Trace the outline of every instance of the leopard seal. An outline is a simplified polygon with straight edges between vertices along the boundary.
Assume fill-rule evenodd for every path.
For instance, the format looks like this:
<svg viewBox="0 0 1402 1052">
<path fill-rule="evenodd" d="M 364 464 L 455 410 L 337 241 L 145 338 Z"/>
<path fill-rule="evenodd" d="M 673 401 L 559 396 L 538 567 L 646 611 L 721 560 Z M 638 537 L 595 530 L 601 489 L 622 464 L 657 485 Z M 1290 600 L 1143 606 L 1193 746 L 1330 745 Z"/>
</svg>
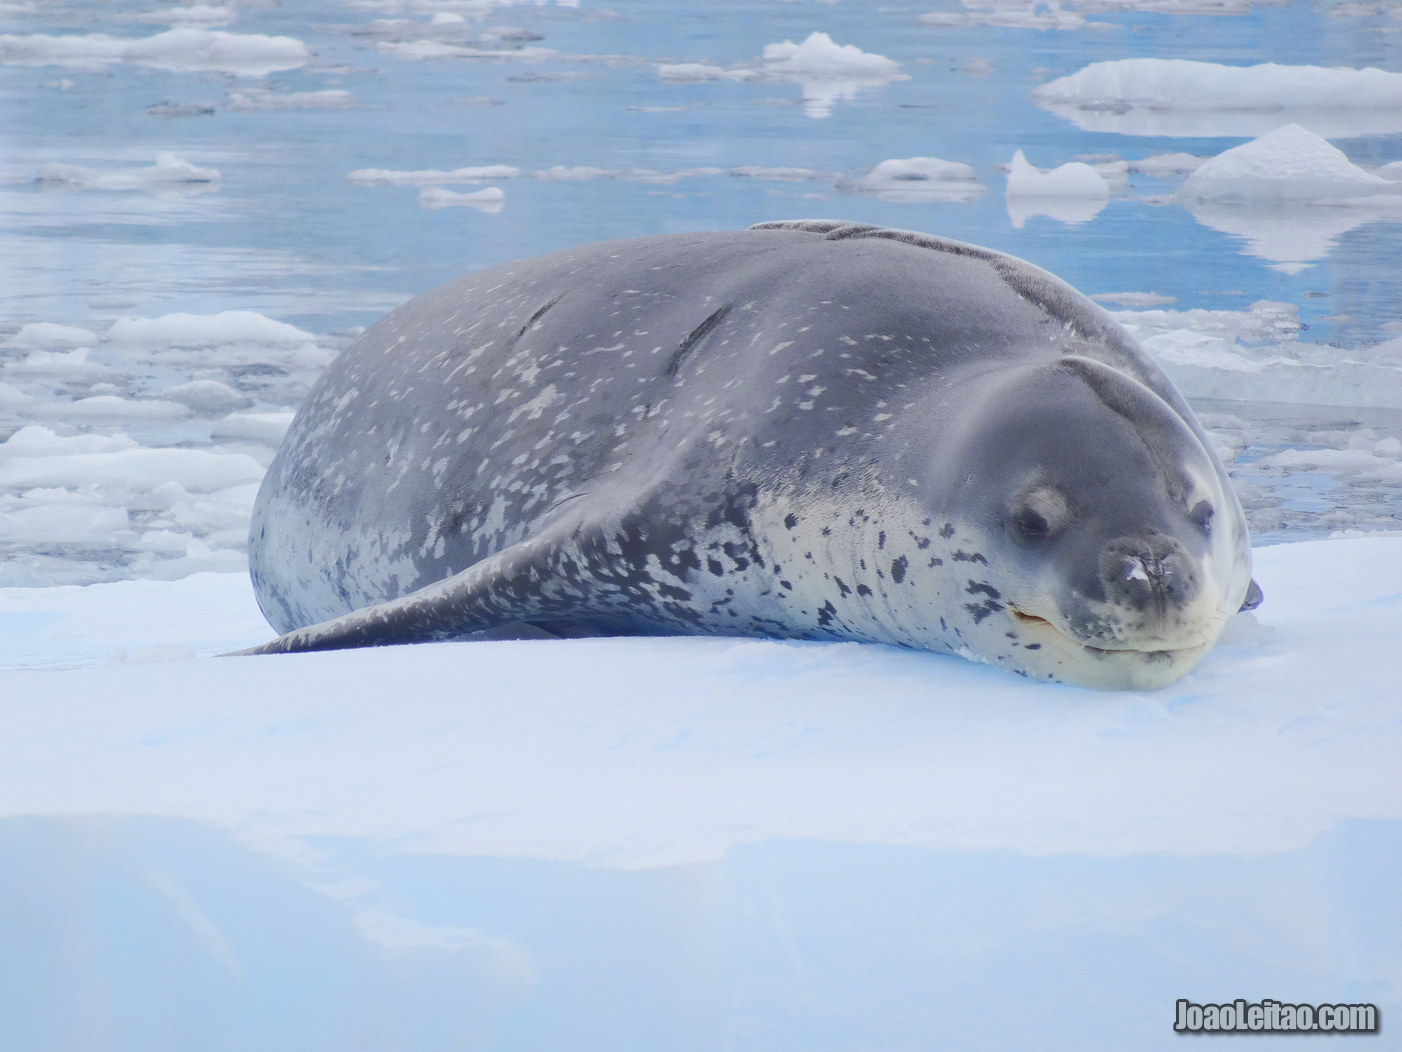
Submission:
<svg viewBox="0 0 1402 1052">
<path fill-rule="evenodd" d="M 962 655 L 1033 678 L 1104 688 L 1155 688 L 1180 678 L 1213 644 L 1229 616 L 1258 602 L 1243 511 L 1195 416 L 1165 375 L 1105 312 L 1057 278 L 1015 257 L 937 237 L 831 220 L 767 222 L 743 231 L 662 235 L 585 246 L 480 271 L 415 298 L 378 321 L 332 362 L 300 408 L 257 496 L 248 551 L 259 606 L 282 636 L 250 652 L 298 651 L 536 632 L 550 635 L 711 634 L 876 642 Z"/>
</svg>

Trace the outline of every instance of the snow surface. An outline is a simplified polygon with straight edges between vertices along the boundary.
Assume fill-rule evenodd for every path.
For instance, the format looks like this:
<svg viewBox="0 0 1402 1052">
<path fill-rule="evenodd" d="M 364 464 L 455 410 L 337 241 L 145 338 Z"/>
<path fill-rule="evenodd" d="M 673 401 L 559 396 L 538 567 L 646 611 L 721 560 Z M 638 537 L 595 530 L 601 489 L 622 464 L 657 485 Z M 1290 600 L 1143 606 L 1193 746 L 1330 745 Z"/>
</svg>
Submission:
<svg viewBox="0 0 1402 1052">
<path fill-rule="evenodd" d="M 242 574 L 0 592 L 0 900 L 26 905 L 0 914 L 7 1010 L 0 1019 L 4 1047 L 309 1048 L 341 1034 L 379 1047 L 448 1048 L 1103 1047 L 1106 1033 L 1137 1049 L 1174 1048 L 1173 1000 L 1235 997 L 1378 1002 L 1385 1018 L 1402 1008 L 1396 984 L 1401 917 L 1393 879 L 1402 860 L 1402 727 L 1394 705 L 1402 658 L 1392 641 L 1402 610 L 1402 537 L 1369 537 L 1258 549 L 1256 574 L 1268 595 L 1181 684 L 1150 694 L 1107 694 L 1030 683 L 962 660 L 871 646 L 681 638 L 458 644 L 260 658 L 210 656 L 267 637 Z M 1085 986 L 1098 990 L 1093 1019 L 1083 1013 Z"/>
<path fill-rule="evenodd" d="M 1034 88 L 1031 95 L 1038 104 L 1088 130 L 1135 135 L 1257 135 L 1293 118 L 1329 138 L 1402 132 L 1402 74 L 1371 68 L 1357 69 L 1269 63 L 1249 66 L 1233 66 L 1183 59 L 1133 58 L 1091 63 L 1079 71 Z"/>
</svg>

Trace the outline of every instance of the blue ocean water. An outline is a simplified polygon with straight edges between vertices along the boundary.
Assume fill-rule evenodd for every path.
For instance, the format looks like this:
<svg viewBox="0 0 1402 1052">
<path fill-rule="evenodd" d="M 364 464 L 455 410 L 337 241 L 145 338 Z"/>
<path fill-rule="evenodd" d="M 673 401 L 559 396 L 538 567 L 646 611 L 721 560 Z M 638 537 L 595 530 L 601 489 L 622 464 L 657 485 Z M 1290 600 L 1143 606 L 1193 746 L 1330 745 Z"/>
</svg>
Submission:
<svg viewBox="0 0 1402 1052">
<path fill-rule="evenodd" d="M 1250 136 L 1140 137 L 1087 131 L 1033 104 L 1030 88 L 1099 60 L 1152 55 L 1238 64 L 1266 61 L 1402 69 L 1397 19 L 1331 16 L 1332 4 L 1261 5 L 1234 15 L 1167 14 L 1133 10 L 1086 12 L 1095 27 L 1065 31 L 989 26 L 925 26 L 916 18 L 935 4 L 651 2 L 487 5 L 440 3 L 239 5 L 227 32 L 284 35 L 303 41 L 314 54 L 304 66 L 259 78 L 159 70 L 117 61 L 94 73 L 53 65 L 0 64 L 5 173 L 0 250 L 7 300 L 0 323 L 103 320 L 116 314 L 256 309 L 317 332 L 368 323 L 393 302 L 476 267 L 592 240 L 677 230 L 729 228 L 786 216 L 832 216 L 934 232 L 1011 252 L 1053 270 L 1086 292 L 1150 291 L 1177 298 L 1177 307 L 1239 307 L 1261 297 L 1298 304 L 1312 335 L 1352 345 L 1383 339 L 1402 316 L 1397 223 L 1372 222 L 1344 233 L 1328 256 L 1291 275 L 1246 252 L 1241 239 L 1200 224 L 1182 207 L 1153 202 L 1173 187 L 1143 176 L 1091 221 L 1075 225 L 1038 215 L 1016 229 L 1003 200 L 1001 166 L 1020 148 L 1042 168 L 1090 155 L 1134 159 L 1180 151 L 1208 157 Z M 898 62 L 904 79 L 860 90 L 821 119 L 806 115 L 799 84 L 779 81 L 665 83 L 656 73 L 659 62 L 757 65 L 765 45 L 815 32 Z M 620 179 L 504 181 L 505 205 L 496 215 L 469 208 L 423 209 L 412 187 L 362 186 L 345 178 L 356 169 L 448 169 L 507 164 L 528 173 L 561 164 L 671 172 L 697 167 L 794 166 L 831 174 L 831 178 L 786 183 L 725 175 L 693 176 L 668 185 Z M 416 60 L 382 51 L 365 27 L 377 18 L 423 25 L 431 13 L 490 9 L 490 15 L 465 22 L 472 38 L 498 25 L 526 31 L 524 47 L 554 49 L 554 57 Z M 53 188 L 33 181 L 44 162 L 105 166 L 151 164 L 161 151 L 220 170 L 219 191 L 133 204 L 130 193 Z M 897 203 L 836 188 L 884 159 L 932 155 L 972 165 L 988 191 L 974 203 Z M 120 1 L 101 5 L 49 3 L 0 19 L 5 33 L 149 35 L 164 27 L 129 20 L 153 5 Z M 355 95 L 356 108 L 237 111 L 229 95 L 253 87 L 280 93 L 341 89 Z M 1358 164 L 1402 159 L 1401 133 L 1335 141 Z M 210 108 L 201 115 L 161 118 L 147 111 L 161 105 Z"/>
</svg>

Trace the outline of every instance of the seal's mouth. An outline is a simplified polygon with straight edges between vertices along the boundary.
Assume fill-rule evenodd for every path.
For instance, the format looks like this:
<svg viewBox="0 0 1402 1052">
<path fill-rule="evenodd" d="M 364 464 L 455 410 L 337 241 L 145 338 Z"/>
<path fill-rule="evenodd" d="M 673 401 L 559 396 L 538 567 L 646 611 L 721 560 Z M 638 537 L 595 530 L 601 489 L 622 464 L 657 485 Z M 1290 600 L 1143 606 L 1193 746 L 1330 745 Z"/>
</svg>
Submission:
<svg viewBox="0 0 1402 1052">
<path fill-rule="evenodd" d="M 1096 646 L 1076 639 L 1045 618 L 1025 613 L 1010 605 L 1008 609 L 1014 621 L 1034 632 L 1049 632 L 1080 649 L 1098 655 L 1110 655 L 1129 654 L 1151 659 L 1164 657 L 1175 658 L 1199 653 L 1206 650 L 1211 643 L 1207 642 L 1176 648 L 1150 644 L 1146 646 L 1113 648 Z"/>
</svg>

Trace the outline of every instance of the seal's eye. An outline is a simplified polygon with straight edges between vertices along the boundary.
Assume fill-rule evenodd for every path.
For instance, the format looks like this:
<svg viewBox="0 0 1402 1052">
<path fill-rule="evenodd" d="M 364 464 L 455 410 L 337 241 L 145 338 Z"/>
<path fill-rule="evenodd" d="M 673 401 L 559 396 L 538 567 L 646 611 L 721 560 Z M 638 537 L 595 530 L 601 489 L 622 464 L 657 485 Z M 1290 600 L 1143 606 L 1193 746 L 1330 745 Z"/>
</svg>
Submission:
<svg viewBox="0 0 1402 1052">
<path fill-rule="evenodd" d="M 1204 533 L 1209 533 L 1214 512 L 1213 506 L 1207 500 L 1202 500 L 1196 503 L 1189 513 L 1188 518 L 1196 527 Z"/>
<path fill-rule="evenodd" d="M 1024 540 L 1031 542 L 1037 542 L 1045 539 L 1051 534 L 1051 527 L 1043 516 L 1029 507 L 1023 507 L 1014 513 L 1012 518 L 1014 527 L 1020 537 Z"/>
</svg>

